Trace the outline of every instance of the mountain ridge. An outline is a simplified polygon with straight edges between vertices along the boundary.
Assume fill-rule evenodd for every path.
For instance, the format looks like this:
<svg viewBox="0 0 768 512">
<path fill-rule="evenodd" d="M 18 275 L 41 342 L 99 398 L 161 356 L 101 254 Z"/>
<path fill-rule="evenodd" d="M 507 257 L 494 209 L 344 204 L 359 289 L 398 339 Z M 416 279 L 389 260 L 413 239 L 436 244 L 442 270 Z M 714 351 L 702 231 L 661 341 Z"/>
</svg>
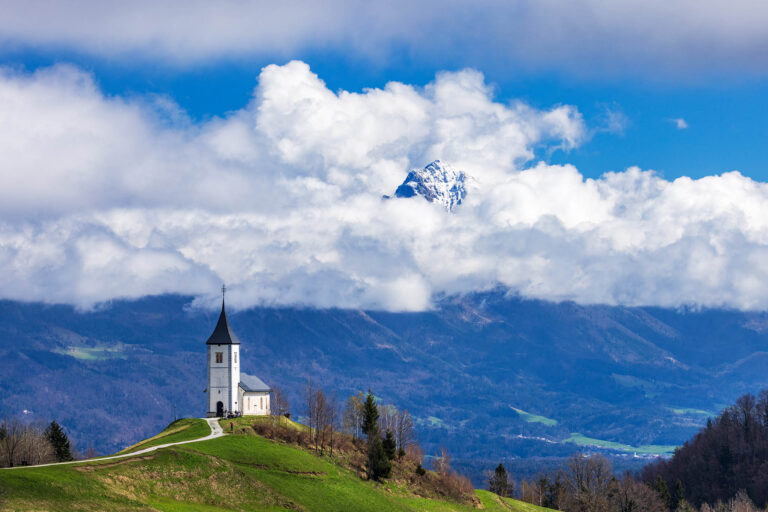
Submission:
<svg viewBox="0 0 768 512">
<path fill-rule="evenodd" d="M 634 447 L 680 445 L 706 422 L 706 416 L 693 411 L 716 411 L 743 393 L 768 386 L 760 354 L 768 350 L 768 334 L 752 327 L 766 323 L 767 314 L 721 310 L 686 311 L 556 303 L 519 299 L 498 291 L 441 299 L 433 311 L 418 313 L 390 313 L 378 311 L 258 308 L 230 313 L 232 327 L 242 340 L 242 369 L 287 392 L 295 414 L 302 415 L 303 389 L 308 377 L 341 398 L 372 387 L 384 402 L 409 409 L 418 422 L 422 443 L 430 454 L 441 445 L 448 446 L 458 464 L 472 465 L 476 481 L 493 458 L 560 458 L 578 449 L 603 451 L 631 465 Z M 204 405 L 204 343 L 216 320 L 216 311 L 188 310 L 192 297 L 161 296 L 132 301 L 114 301 L 109 308 L 81 314 L 70 307 L 0 301 L 0 415 L 19 414 L 25 409 L 33 411 L 29 417 L 60 420 L 82 450 L 91 439 L 100 452 L 115 451 L 158 429 L 172 419 L 175 405 L 179 415 L 200 416 Z M 535 416 L 557 420 L 556 426 L 528 420 Z M 638 464 L 656 454 L 638 452 Z M 631 448 L 617 451 L 610 442 Z M 534 415 L 525 418 L 512 408 Z"/>
</svg>

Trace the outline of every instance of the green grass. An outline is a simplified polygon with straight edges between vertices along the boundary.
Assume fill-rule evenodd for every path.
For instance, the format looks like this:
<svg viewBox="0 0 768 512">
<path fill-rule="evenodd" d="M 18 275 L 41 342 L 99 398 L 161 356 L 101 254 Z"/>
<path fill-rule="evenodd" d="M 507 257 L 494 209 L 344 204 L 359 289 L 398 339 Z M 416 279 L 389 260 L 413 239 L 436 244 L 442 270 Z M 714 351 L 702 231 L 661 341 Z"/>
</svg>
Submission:
<svg viewBox="0 0 768 512">
<path fill-rule="evenodd" d="M 538 423 L 543 424 L 549 426 L 554 426 L 558 424 L 558 421 L 553 419 L 549 418 L 543 416 L 530 413 L 514 407 L 510 407 L 525 421 L 531 423 Z"/>
<path fill-rule="evenodd" d="M 472 511 L 473 506 L 439 499 L 430 499 L 414 495 L 404 482 L 387 481 L 381 484 L 367 481 L 326 457 L 320 457 L 299 448 L 253 435 L 228 435 L 217 439 L 160 449 L 152 453 L 116 460 L 99 460 L 75 465 L 0 470 L 0 510 L 115 511 L 156 510 L 172 512 L 191 511 L 209 512 L 231 510 L 243 511 L 258 510 L 281 511 L 289 510 L 382 512 L 393 511 Z M 476 491 L 486 511 L 538 512 L 546 510 L 513 500 L 502 499 L 486 491 Z M 167 440 L 176 435 L 188 435 L 197 423 L 193 419 L 175 423 L 153 439 Z M 152 439 L 140 444 L 146 447 Z"/>
<path fill-rule="evenodd" d="M 476 490 L 476 494 L 483 504 L 484 510 L 494 512 L 498 511 L 513 512 L 541 512 L 552 511 L 550 509 L 508 498 L 502 498 L 488 491 L 482 490 Z"/>
<path fill-rule="evenodd" d="M 174 442 L 193 440 L 202 437 L 208 436 L 211 432 L 210 428 L 205 420 L 196 418 L 180 419 L 172 423 L 161 432 L 155 436 L 135 444 L 117 453 L 131 453 L 146 448 L 163 444 Z"/>
<path fill-rule="evenodd" d="M 308 426 L 293 421 L 282 416 L 241 416 L 241 417 L 229 419 L 220 419 L 219 424 L 225 433 L 230 432 L 230 423 L 233 423 L 235 431 L 241 431 L 242 429 L 246 429 L 257 423 L 270 424 L 275 421 L 280 425 L 300 431 L 308 431 Z"/>
<path fill-rule="evenodd" d="M 76 359 L 90 361 L 104 360 L 118 358 L 124 358 L 123 349 L 122 344 L 110 346 L 98 346 L 94 347 L 82 346 L 69 346 L 65 348 L 54 349 L 54 353 L 70 356 Z"/>
<path fill-rule="evenodd" d="M 571 433 L 570 437 L 562 441 L 572 443 L 586 447 L 591 446 L 629 453 L 634 453 L 650 455 L 659 455 L 672 454 L 677 446 L 671 445 L 649 445 L 633 446 L 616 442 L 602 440 L 588 437 L 578 433 Z"/>
<path fill-rule="evenodd" d="M 700 409 L 690 408 L 684 408 L 666 407 L 671 411 L 676 414 L 683 415 L 699 415 L 706 416 L 714 418 L 718 414 L 712 412 Z"/>
</svg>

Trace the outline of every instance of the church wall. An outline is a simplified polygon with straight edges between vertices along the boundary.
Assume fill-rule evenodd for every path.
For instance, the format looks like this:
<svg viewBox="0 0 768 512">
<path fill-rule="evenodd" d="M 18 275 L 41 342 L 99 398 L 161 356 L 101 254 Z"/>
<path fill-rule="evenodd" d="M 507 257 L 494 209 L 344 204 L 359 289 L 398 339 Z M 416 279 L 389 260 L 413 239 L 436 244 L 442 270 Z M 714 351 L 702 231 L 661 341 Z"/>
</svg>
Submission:
<svg viewBox="0 0 768 512">
<path fill-rule="evenodd" d="M 270 396 L 269 392 L 244 392 L 241 387 L 239 390 L 240 400 L 243 407 L 243 415 L 266 415 L 270 414 Z"/>
</svg>

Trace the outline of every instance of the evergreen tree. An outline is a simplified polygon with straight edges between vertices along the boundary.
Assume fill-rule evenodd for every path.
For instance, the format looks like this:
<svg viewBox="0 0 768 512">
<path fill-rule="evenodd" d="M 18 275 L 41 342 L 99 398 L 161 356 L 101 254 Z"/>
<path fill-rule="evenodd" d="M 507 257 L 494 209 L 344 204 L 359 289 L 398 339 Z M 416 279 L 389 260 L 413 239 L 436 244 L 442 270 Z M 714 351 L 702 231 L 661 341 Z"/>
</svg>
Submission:
<svg viewBox="0 0 768 512">
<path fill-rule="evenodd" d="M 394 460 L 396 453 L 396 442 L 392 433 L 389 429 L 388 431 L 387 429 L 385 437 L 383 441 L 383 448 L 386 455 L 389 460 Z"/>
<path fill-rule="evenodd" d="M 677 509 L 680 503 L 685 502 L 685 493 L 684 486 L 679 478 L 676 483 L 674 494 L 672 498 L 673 500 L 671 509 Z"/>
<path fill-rule="evenodd" d="M 659 495 L 664 504 L 671 509 L 671 498 L 667 484 L 665 480 L 659 475 L 653 485 L 653 488 Z"/>
<path fill-rule="evenodd" d="M 391 473 L 391 463 L 387 456 L 381 439 L 379 435 L 375 435 L 368 438 L 368 478 L 374 480 L 378 480 L 389 477 Z"/>
<path fill-rule="evenodd" d="M 391 473 L 391 463 L 387 453 L 382 442 L 378 423 L 379 415 L 377 406 L 374 397 L 369 390 L 364 405 L 364 415 L 362 428 L 363 432 L 367 437 L 367 470 L 369 479 L 378 480 L 389 477 Z"/>
<path fill-rule="evenodd" d="M 489 479 L 489 490 L 494 493 L 502 497 L 507 497 L 509 493 L 508 473 L 501 462 L 496 468 L 494 472 Z"/>
<path fill-rule="evenodd" d="M 70 448 L 70 442 L 67 436 L 61 427 L 56 421 L 52 421 L 45 431 L 45 436 L 51 444 L 54 450 L 54 454 L 59 462 L 74 460 L 73 459 Z"/>
<path fill-rule="evenodd" d="M 379 432 L 378 421 L 379 415 L 377 406 L 374 398 L 369 389 L 364 405 L 364 416 L 362 429 L 364 434 L 369 438 L 374 437 L 378 437 Z"/>
</svg>

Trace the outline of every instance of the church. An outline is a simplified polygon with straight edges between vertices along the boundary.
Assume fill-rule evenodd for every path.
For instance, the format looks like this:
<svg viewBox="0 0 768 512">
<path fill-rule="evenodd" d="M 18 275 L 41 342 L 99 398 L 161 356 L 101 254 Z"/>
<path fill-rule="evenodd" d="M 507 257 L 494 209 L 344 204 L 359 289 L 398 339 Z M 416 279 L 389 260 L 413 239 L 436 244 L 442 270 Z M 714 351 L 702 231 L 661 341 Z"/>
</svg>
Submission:
<svg viewBox="0 0 768 512">
<path fill-rule="evenodd" d="M 216 327 L 206 342 L 207 348 L 207 417 L 222 417 L 230 413 L 246 415 L 270 415 L 270 387 L 257 377 L 240 373 L 240 341 L 231 328 L 226 315 L 224 297 L 222 297 L 222 308 Z"/>
</svg>

